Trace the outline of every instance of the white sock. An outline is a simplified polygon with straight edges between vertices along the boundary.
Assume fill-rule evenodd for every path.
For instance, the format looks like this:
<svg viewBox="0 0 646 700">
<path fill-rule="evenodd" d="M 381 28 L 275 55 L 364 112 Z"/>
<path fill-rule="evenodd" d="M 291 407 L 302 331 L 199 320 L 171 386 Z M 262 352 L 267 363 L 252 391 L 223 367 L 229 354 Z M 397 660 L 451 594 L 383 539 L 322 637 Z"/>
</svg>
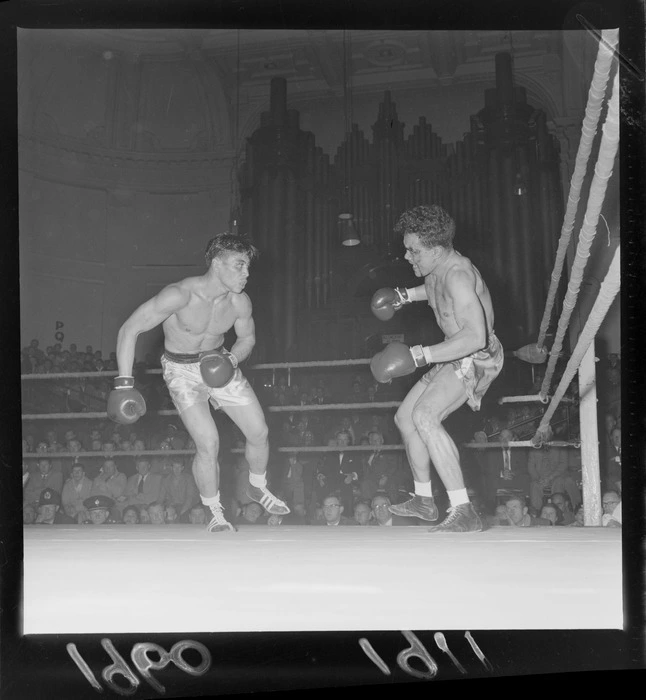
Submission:
<svg viewBox="0 0 646 700">
<path fill-rule="evenodd" d="M 451 508 L 462 504 L 470 503 L 466 488 L 461 489 L 447 491 L 450 500 Z"/>
<path fill-rule="evenodd" d="M 252 472 L 249 472 L 249 480 L 251 485 L 255 487 L 261 488 L 266 486 L 267 482 L 266 477 L 266 472 L 261 474 L 256 474 Z"/>
<path fill-rule="evenodd" d="M 430 481 L 426 482 L 420 482 L 414 481 L 414 488 L 415 494 L 424 497 L 433 497 Z"/>
<path fill-rule="evenodd" d="M 208 497 L 200 496 L 201 500 L 203 504 L 210 507 L 213 506 L 221 508 L 220 496 L 218 492 L 214 497 Z"/>
</svg>

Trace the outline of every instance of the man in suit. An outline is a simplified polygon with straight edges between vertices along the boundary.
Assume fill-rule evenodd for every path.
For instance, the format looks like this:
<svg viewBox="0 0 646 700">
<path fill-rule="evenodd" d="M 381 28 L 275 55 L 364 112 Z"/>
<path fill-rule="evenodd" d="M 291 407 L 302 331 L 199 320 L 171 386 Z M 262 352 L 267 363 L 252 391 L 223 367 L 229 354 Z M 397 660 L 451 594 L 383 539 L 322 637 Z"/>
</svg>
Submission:
<svg viewBox="0 0 646 700">
<path fill-rule="evenodd" d="M 86 512 L 83 503 L 90 495 L 92 491 L 92 482 L 85 474 L 84 465 L 77 463 L 72 466 L 70 478 L 64 484 L 61 496 L 63 511 L 77 522 L 82 522 L 86 516 Z"/>
<path fill-rule="evenodd" d="M 287 470 L 284 476 L 283 483 L 282 494 L 287 503 L 294 507 L 299 506 L 305 507 L 305 487 L 303 479 L 303 465 L 297 453 L 289 453 L 288 459 Z"/>
<path fill-rule="evenodd" d="M 531 505 L 538 511 L 543 506 L 543 498 L 547 491 L 551 495 L 557 492 L 567 492 L 575 509 L 582 500 L 580 492 L 571 474 L 568 470 L 568 459 L 567 448 L 545 445 L 539 449 L 532 449 L 528 458 L 528 471 L 531 479 L 529 487 Z M 548 441 L 552 440 L 552 430 L 548 429 Z"/>
<path fill-rule="evenodd" d="M 126 475 L 118 470 L 115 460 L 111 459 L 105 459 L 99 471 L 93 482 L 91 495 L 104 495 L 116 501 L 123 496 L 127 485 L 127 479 Z"/>
<path fill-rule="evenodd" d="M 482 467 L 483 499 L 486 507 L 489 512 L 493 513 L 498 504 L 496 498 L 497 492 L 500 488 L 508 491 L 521 492 L 524 497 L 529 496 L 529 476 L 527 470 L 527 451 L 523 448 L 510 448 L 508 444 L 516 439 L 512 430 L 504 429 L 500 433 L 500 441 L 504 445 L 499 449 L 488 449 L 478 450 Z"/>
<path fill-rule="evenodd" d="M 381 447 L 384 442 L 383 435 L 378 430 L 371 430 L 368 435 L 368 443 L 374 450 L 363 458 L 362 477 L 359 484 L 362 499 L 371 500 L 379 490 L 387 493 L 392 502 L 397 490 L 397 484 L 394 478 L 397 468 L 397 458 L 391 453 L 382 451 Z"/>
<path fill-rule="evenodd" d="M 171 474 L 163 477 L 159 499 L 161 504 L 165 507 L 174 506 L 177 511 L 178 518 L 187 517 L 192 506 L 199 502 L 199 493 L 192 474 L 185 472 L 184 464 L 181 459 L 175 458 L 171 460 Z"/>
<path fill-rule="evenodd" d="M 616 427 L 611 430 L 611 445 L 607 454 L 607 461 L 605 467 L 605 487 L 609 490 L 614 490 L 618 488 L 618 484 L 621 480 L 621 429 Z"/>
<path fill-rule="evenodd" d="M 326 454 L 319 468 L 319 473 L 325 474 L 325 484 L 328 493 L 338 492 L 343 506 L 346 512 L 352 512 L 353 493 L 352 488 L 353 481 L 358 481 L 361 469 L 359 460 L 355 458 L 352 452 L 345 452 L 344 448 L 351 445 L 351 434 L 346 430 L 339 430 L 336 435 L 336 441 L 340 452 L 330 452 Z"/>
<path fill-rule="evenodd" d="M 390 512 L 389 506 L 392 505 L 388 496 L 384 494 L 376 494 L 371 501 L 371 507 L 373 518 L 368 524 L 372 526 L 413 526 L 419 524 L 419 520 L 414 518 L 399 516 Z"/>
<path fill-rule="evenodd" d="M 51 459 L 44 458 L 38 459 L 38 472 L 30 475 L 24 490 L 23 500 L 25 504 L 32 504 L 37 506 L 41 494 L 44 489 L 48 488 L 53 490 L 60 494 L 62 490 L 63 481 L 61 472 L 53 470 Z"/>
<path fill-rule="evenodd" d="M 124 506 L 127 505 L 148 506 L 153 502 L 159 500 L 161 488 L 162 478 L 160 474 L 151 473 L 151 465 L 149 460 L 141 459 L 136 461 L 136 467 L 137 473 L 128 479 L 125 491 L 121 501 Z"/>
</svg>

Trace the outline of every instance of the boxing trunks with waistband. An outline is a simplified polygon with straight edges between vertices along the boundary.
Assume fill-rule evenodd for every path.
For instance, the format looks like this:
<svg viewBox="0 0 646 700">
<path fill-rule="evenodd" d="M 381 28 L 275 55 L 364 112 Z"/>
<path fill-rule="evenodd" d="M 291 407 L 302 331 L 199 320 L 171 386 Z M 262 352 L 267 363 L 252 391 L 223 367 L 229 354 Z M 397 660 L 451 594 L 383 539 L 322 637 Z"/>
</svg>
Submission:
<svg viewBox="0 0 646 700">
<path fill-rule="evenodd" d="M 236 368 L 232 379 L 225 387 L 217 388 L 210 387 L 204 383 L 200 370 L 200 358 L 208 351 L 192 354 L 175 353 L 165 350 L 161 358 L 162 374 L 172 400 L 179 413 L 194 405 L 208 401 L 216 408 L 248 405 L 256 400 L 255 394 L 247 379 L 243 375 L 240 368 Z M 221 346 L 216 349 L 225 354 L 232 354 L 225 348 Z"/>
<path fill-rule="evenodd" d="M 464 383 L 467 396 L 467 404 L 475 411 L 479 410 L 482 398 L 493 381 L 501 372 L 504 362 L 504 351 L 500 342 L 492 331 L 489 335 L 487 347 L 460 359 L 444 363 L 437 363 L 419 380 L 428 384 L 439 371 L 446 365 L 451 365 L 454 369 L 456 376 Z"/>
</svg>

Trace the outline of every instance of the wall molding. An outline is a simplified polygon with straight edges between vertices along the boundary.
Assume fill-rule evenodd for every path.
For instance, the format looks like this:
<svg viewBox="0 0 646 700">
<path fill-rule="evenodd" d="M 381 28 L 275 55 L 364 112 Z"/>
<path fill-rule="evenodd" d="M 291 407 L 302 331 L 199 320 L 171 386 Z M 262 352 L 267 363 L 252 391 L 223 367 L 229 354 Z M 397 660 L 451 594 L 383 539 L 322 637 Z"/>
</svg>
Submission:
<svg viewBox="0 0 646 700">
<path fill-rule="evenodd" d="M 199 153 L 191 152 L 126 152 L 85 143 L 71 137 L 33 132 L 23 133 L 18 136 L 19 158 L 19 170 L 49 181 L 99 189 L 127 189 L 151 193 L 193 193 L 214 190 L 230 191 L 230 171 L 235 155 L 229 146 L 220 152 Z"/>
<path fill-rule="evenodd" d="M 51 272 L 44 272 L 33 269 L 28 269 L 28 274 L 33 277 L 40 277 L 57 280 L 62 280 L 93 285 L 105 286 L 105 280 L 101 279 L 77 277 L 72 275 L 58 274 Z"/>
</svg>

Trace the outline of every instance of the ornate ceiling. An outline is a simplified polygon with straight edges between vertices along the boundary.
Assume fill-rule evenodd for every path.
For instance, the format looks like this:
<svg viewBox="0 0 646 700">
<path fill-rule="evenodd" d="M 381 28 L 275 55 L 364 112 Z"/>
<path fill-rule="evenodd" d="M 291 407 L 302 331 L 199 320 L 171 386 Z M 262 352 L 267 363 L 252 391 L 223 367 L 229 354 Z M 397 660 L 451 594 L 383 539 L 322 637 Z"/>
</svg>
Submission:
<svg viewBox="0 0 646 700">
<path fill-rule="evenodd" d="M 324 150 L 332 155 L 343 135 L 344 101 L 350 91 L 355 119 L 368 134 L 385 91 L 390 90 L 408 129 L 422 115 L 433 121 L 444 141 L 455 142 L 469 129 L 469 116 L 482 108 L 484 90 L 495 86 L 495 53 L 508 50 L 513 56 L 515 82 L 526 89 L 529 103 L 545 111 L 549 119 L 578 115 L 588 83 L 578 75 L 574 85 L 567 83 L 568 66 L 576 71 L 586 52 L 594 61 L 595 47 L 585 46 L 585 33 L 547 30 L 480 31 L 394 31 L 183 29 L 19 29 L 18 37 L 19 132 L 23 140 L 35 140 L 76 150 L 76 146 L 132 153 L 164 153 L 173 158 L 179 153 L 208 153 L 230 158 L 238 144 L 258 126 L 261 112 L 267 110 L 271 78 L 286 78 L 288 106 L 301 113 L 301 128 L 314 131 Z"/>
<path fill-rule="evenodd" d="M 344 46 L 351 54 L 351 73 L 353 90 L 380 90 L 396 81 L 428 84 L 435 81 L 444 85 L 490 77 L 492 57 L 497 52 L 511 50 L 519 67 L 539 66 L 547 55 L 549 62 L 560 61 L 562 50 L 561 32 L 548 30 L 484 31 L 404 31 L 280 30 L 146 29 L 93 29 L 89 30 L 45 30 L 25 31 L 25 36 L 39 34 L 38 43 L 65 45 L 70 49 L 88 48 L 103 55 L 109 61 L 116 53 L 145 61 L 176 61 L 186 57 L 196 60 L 208 59 L 216 65 L 223 76 L 229 77 L 235 84 L 239 66 L 239 86 L 251 94 L 265 90 L 268 79 L 277 75 L 299 83 L 299 89 L 312 92 L 343 89 L 343 66 Z"/>
</svg>

